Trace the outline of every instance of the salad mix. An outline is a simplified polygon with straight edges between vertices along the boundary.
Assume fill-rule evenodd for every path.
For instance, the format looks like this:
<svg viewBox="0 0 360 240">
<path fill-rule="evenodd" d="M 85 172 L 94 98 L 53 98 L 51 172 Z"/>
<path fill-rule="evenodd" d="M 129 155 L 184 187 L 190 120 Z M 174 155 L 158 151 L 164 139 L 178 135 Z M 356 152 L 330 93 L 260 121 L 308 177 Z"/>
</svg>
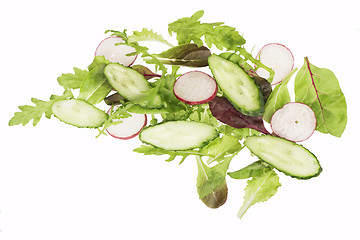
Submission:
<svg viewBox="0 0 360 240">
<path fill-rule="evenodd" d="M 320 163 L 315 155 L 299 143 L 310 137 L 315 131 L 340 137 L 345 129 L 347 121 L 347 108 L 344 95 L 333 72 L 325 68 L 315 67 L 306 56 L 300 69 L 294 67 L 294 59 L 290 50 L 281 44 L 273 43 L 264 46 L 256 57 L 244 49 L 246 41 L 235 28 L 226 25 L 222 22 L 206 23 L 199 21 L 205 12 L 199 11 L 190 16 L 179 19 L 168 25 L 169 36 L 176 35 L 177 45 L 173 44 L 152 30 L 144 29 L 130 33 L 126 30 L 121 31 L 109 30 L 104 33 L 112 35 L 103 40 L 96 49 L 95 57 L 87 69 L 74 68 L 74 72 L 61 75 L 56 81 L 65 89 L 61 95 L 52 95 L 48 101 L 31 98 L 32 105 L 21 105 L 9 122 L 10 126 L 30 123 L 36 126 L 44 114 L 47 119 L 54 116 L 63 122 L 77 127 L 98 129 L 98 136 L 109 135 L 119 139 L 128 139 L 138 136 L 143 144 L 133 151 L 146 155 L 166 156 L 166 161 L 179 160 L 180 164 L 192 156 L 196 159 L 198 170 L 196 186 L 199 197 L 209 208 L 217 208 L 225 204 L 228 194 L 227 179 L 247 179 L 243 203 L 237 215 L 240 219 L 254 203 L 266 201 L 275 194 L 280 185 L 279 174 L 299 179 L 310 179 L 319 175 L 322 170 Z M 229 165 L 244 147 L 251 151 L 254 162 L 238 171 L 229 172 Z M 147 41 L 156 41 L 164 44 L 168 49 L 160 53 L 153 53 L 146 45 Z M 295 101 L 291 100 L 287 85 L 296 72 L 294 86 Z M 105 110 L 101 110 L 98 103 L 105 103 L 110 107 Z M 269 123 L 272 132 L 265 127 L 265 122 Z M 209 69 L 211 74 L 206 73 L 201 69 Z M 179 69 L 188 71 L 181 75 Z"/>
</svg>

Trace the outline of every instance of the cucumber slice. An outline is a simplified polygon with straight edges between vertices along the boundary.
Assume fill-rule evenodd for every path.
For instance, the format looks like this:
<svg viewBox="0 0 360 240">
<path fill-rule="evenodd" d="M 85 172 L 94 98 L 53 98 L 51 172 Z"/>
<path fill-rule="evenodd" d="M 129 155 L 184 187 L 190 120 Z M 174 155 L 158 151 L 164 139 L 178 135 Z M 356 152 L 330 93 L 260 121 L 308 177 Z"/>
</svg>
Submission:
<svg viewBox="0 0 360 240">
<path fill-rule="evenodd" d="M 53 103 L 52 107 L 52 111 L 55 116 L 61 121 L 71 125 L 76 126 L 80 128 L 96 128 L 102 126 L 107 119 L 109 115 L 92 105 L 82 100 L 74 99 L 69 99 L 67 100 L 60 100 Z"/>
<path fill-rule="evenodd" d="M 267 163 L 271 165 L 275 168 L 289 176 L 300 179 L 308 179 L 317 176 L 321 173 L 322 169 L 315 155 L 314 155 L 308 150 L 302 146 L 295 143 L 282 138 L 277 137 L 269 135 L 265 135 L 261 136 L 254 136 L 248 137 L 244 143 L 245 146 L 250 149 L 252 153 L 256 155 L 262 160 Z"/>
<path fill-rule="evenodd" d="M 191 121 L 168 121 L 152 126 L 143 129 L 139 136 L 140 140 L 145 143 L 167 150 L 187 150 L 201 147 L 206 145 L 210 141 L 216 138 L 219 134 L 213 126 L 206 123 Z"/>
<path fill-rule="evenodd" d="M 157 94 L 150 102 L 145 100 L 141 102 L 141 99 L 146 97 L 148 93 L 145 93 L 151 89 L 151 87 L 149 83 L 144 76 L 137 71 L 129 67 L 116 63 L 110 63 L 104 68 L 104 73 L 108 80 L 110 84 L 120 95 L 128 100 L 138 104 L 143 107 L 156 108 L 160 108 L 162 105 L 161 97 Z"/>
<path fill-rule="evenodd" d="M 209 66 L 219 86 L 223 92 L 225 96 L 234 106 L 238 110 L 244 114 L 252 116 L 259 116 L 263 113 L 264 109 L 264 102 L 263 97 L 258 87 L 252 79 L 241 67 L 234 63 L 219 56 L 212 54 L 208 59 Z"/>
</svg>

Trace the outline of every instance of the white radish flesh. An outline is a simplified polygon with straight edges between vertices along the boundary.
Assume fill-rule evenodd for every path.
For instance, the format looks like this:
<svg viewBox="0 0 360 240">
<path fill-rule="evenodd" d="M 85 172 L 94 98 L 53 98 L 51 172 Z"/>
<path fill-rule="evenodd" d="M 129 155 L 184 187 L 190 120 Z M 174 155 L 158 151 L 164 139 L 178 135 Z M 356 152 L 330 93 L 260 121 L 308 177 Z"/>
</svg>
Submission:
<svg viewBox="0 0 360 240">
<path fill-rule="evenodd" d="M 207 74 L 199 71 L 192 71 L 187 73 L 186 73 L 179 77 L 176 81 L 174 85 L 174 94 L 179 100 L 192 105 L 198 104 L 202 104 L 210 101 L 216 96 L 217 90 L 217 85 L 215 80 Z"/>
<path fill-rule="evenodd" d="M 285 46 L 281 44 L 277 43 L 271 43 L 264 46 L 258 53 L 257 58 L 266 66 L 274 70 L 275 74 L 271 85 L 275 85 L 281 82 L 288 74 L 292 70 L 294 66 L 294 58 L 292 52 Z M 256 72 L 259 76 L 267 79 L 270 75 L 268 71 L 262 68 L 257 68 Z"/>
<path fill-rule="evenodd" d="M 271 120 L 271 127 L 274 133 L 278 136 L 286 139 L 291 141 L 298 142 L 303 141 L 307 139 L 312 135 L 315 130 L 316 126 L 316 117 L 312 109 L 308 106 L 302 103 L 293 102 L 285 105 L 274 113 Z"/>
<path fill-rule="evenodd" d="M 125 45 L 115 45 L 119 43 L 124 43 L 123 39 L 119 37 L 109 37 L 105 39 L 98 45 L 98 46 L 95 52 L 96 57 L 97 56 L 103 56 L 108 60 L 111 62 L 116 63 L 122 64 L 125 66 L 130 66 L 133 64 L 137 57 L 137 55 L 127 56 L 127 54 L 135 52 L 135 48 Z"/>
<path fill-rule="evenodd" d="M 145 114 L 141 114 L 131 113 L 131 117 L 121 119 L 122 122 L 119 124 L 109 126 L 106 130 L 112 137 L 125 140 L 130 139 L 136 137 L 145 126 L 146 126 L 147 122 L 147 117 Z"/>
</svg>

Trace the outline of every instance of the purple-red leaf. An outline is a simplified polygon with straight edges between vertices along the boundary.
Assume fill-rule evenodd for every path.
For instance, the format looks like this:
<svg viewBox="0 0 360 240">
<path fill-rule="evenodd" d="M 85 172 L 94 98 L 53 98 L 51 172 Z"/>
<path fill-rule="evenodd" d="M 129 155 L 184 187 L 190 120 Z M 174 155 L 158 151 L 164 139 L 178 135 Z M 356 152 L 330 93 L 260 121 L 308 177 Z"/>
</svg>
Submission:
<svg viewBox="0 0 360 240">
<path fill-rule="evenodd" d="M 144 66 L 140 65 L 133 65 L 131 68 L 142 74 L 146 79 L 147 80 L 148 80 L 155 77 L 160 77 L 162 76 L 153 72 L 148 68 Z"/>
<path fill-rule="evenodd" d="M 215 118 L 221 122 L 235 128 L 250 128 L 258 131 L 265 134 L 271 134 L 265 129 L 262 117 L 254 117 L 245 115 L 236 110 L 234 106 L 224 97 L 216 97 L 211 101 L 209 103 L 210 111 Z"/>
</svg>

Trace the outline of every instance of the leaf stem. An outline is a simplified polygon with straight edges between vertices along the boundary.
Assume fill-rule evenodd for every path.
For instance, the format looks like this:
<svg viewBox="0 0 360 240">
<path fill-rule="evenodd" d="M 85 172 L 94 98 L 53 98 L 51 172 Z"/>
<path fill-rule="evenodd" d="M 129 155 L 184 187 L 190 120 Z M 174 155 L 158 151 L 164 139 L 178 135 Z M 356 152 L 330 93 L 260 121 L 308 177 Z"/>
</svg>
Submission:
<svg viewBox="0 0 360 240">
<path fill-rule="evenodd" d="M 237 49 L 240 53 L 242 55 L 247 59 L 251 61 L 252 63 L 256 65 L 256 68 L 260 68 L 259 67 L 263 68 L 267 71 L 268 71 L 270 75 L 268 79 L 267 80 L 271 83 L 273 79 L 275 74 L 274 70 L 264 65 L 260 60 L 256 59 L 242 47 L 241 47 Z"/>
<path fill-rule="evenodd" d="M 314 88 L 317 100 L 319 103 L 319 105 L 320 107 L 325 128 L 327 129 L 326 123 L 325 120 L 324 109 L 320 100 L 319 93 L 319 92 L 316 87 L 314 79 L 314 75 L 311 70 L 310 65 L 310 63 L 308 57 L 305 57 L 306 65 L 307 63 L 307 68 L 309 72 L 311 78 L 312 84 Z"/>
</svg>

